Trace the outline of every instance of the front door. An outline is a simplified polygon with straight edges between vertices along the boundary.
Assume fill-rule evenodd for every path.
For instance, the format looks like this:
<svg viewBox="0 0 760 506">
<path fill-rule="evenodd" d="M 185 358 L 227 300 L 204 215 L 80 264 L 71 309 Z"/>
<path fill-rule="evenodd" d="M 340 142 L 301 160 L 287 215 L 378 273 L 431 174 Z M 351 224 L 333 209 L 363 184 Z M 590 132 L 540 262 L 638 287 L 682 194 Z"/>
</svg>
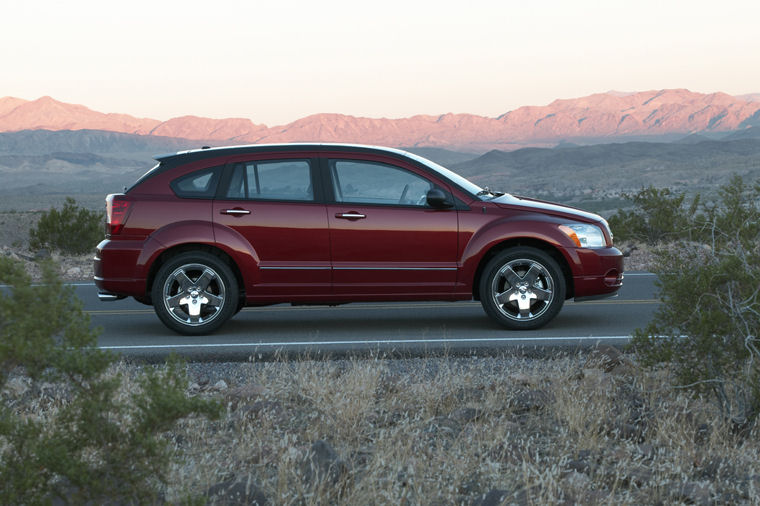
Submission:
<svg viewBox="0 0 760 506">
<path fill-rule="evenodd" d="M 401 300 L 426 295 L 433 296 L 452 291 L 457 277 L 457 241 L 458 221 L 456 209 L 434 209 L 427 204 L 426 195 L 432 187 L 447 189 L 411 167 L 404 167 L 393 163 L 343 158 L 334 158 L 326 161 L 332 188 L 332 203 L 327 205 L 327 218 L 329 222 L 334 294 L 373 299 L 391 298 Z"/>
</svg>

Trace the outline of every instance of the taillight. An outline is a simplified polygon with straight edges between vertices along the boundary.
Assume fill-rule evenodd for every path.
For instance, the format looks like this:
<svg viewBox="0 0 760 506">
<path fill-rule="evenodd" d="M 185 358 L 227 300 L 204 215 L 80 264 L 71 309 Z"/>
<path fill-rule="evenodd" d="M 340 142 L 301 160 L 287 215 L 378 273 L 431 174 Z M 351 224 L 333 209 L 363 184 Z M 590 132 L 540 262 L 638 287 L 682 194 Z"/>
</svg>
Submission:
<svg viewBox="0 0 760 506">
<path fill-rule="evenodd" d="M 107 213 L 106 232 L 107 236 L 117 235 L 121 232 L 128 217 L 132 202 L 123 194 L 109 194 L 106 198 L 106 209 Z"/>
</svg>

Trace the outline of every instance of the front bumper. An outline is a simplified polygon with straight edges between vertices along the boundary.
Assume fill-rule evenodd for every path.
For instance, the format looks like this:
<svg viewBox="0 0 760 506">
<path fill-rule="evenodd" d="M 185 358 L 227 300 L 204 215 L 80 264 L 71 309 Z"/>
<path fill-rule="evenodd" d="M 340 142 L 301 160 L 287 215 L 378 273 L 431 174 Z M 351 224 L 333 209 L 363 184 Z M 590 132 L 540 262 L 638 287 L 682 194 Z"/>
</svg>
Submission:
<svg viewBox="0 0 760 506">
<path fill-rule="evenodd" d="M 623 255 L 617 248 L 586 249 L 576 249 L 579 267 L 573 277 L 574 291 L 574 297 L 576 301 L 613 297 L 623 285 Z"/>
</svg>

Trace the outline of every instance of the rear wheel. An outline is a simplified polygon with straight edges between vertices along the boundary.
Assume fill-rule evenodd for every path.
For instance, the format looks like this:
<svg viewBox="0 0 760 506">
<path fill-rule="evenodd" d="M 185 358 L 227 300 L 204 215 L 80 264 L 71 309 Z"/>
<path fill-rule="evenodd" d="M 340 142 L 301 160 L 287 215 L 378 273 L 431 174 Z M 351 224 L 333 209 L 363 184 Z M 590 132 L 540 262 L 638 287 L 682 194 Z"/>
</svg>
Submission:
<svg viewBox="0 0 760 506">
<path fill-rule="evenodd" d="M 213 332 L 234 315 L 238 307 L 238 287 L 236 279 L 229 266 L 219 258 L 207 252 L 199 251 L 183 253 L 172 258 L 159 268 L 153 284 L 151 296 L 156 314 L 167 327 L 179 333 L 189 335 L 200 335 Z"/>
<path fill-rule="evenodd" d="M 560 310 L 564 302 L 566 291 L 566 282 L 558 264 L 550 255 L 539 249 L 527 247 L 517 247 L 506 250 L 494 257 L 486 266 L 481 279 L 479 289 L 481 302 L 487 314 L 507 328 L 518 330 L 528 330 L 540 328 L 554 318 Z"/>
</svg>

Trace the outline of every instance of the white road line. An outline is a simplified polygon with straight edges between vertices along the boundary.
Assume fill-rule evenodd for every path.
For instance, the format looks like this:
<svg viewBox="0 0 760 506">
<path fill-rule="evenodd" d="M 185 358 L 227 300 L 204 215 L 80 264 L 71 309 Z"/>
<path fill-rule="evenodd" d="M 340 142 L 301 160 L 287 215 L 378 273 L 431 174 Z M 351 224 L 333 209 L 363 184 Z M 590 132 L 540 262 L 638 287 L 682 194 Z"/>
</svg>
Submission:
<svg viewBox="0 0 760 506">
<path fill-rule="evenodd" d="M 588 337 L 580 336 L 575 337 L 565 336 L 557 337 L 520 337 L 498 338 L 458 338 L 448 339 L 444 338 L 434 339 L 394 339 L 372 340 L 324 341 L 269 342 L 249 343 L 192 344 L 142 345 L 100 346 L 98 348 L 104 350 L 170 349 L 199 348 L 211 348 L 274 347 L 278 348 L 306 346 L 353 345 L 373 345 L 382 344 L 386 345 L 401 344 L 432 344 L 465 343 L 514 342 L 547 341 L 590 341 L 613 340 L 630 340 L 632 336 L 592 336 Z"/>
</svg>

